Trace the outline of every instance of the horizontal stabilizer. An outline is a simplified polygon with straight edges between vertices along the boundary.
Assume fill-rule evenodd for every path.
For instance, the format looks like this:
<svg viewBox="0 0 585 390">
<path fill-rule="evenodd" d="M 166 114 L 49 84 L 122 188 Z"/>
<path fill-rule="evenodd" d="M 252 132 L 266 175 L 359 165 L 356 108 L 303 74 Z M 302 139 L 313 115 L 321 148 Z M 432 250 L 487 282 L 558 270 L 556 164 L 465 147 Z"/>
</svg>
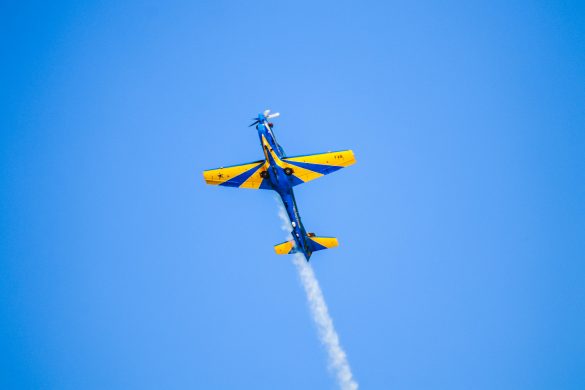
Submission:
<svg viewBox="0 0 585 390">
<path fill-rule="evenodd" d="M 337 238 L 333 237 L 318 237 L 311 234 L 313 233 L 309 233 L 307 239 L 308 237 L 308 242 L 312 252 L 325 249 L 336 247 L 338 246 L 338 242 Z"/>
<path fill-rule="evenodd" d="M 274 246 L 275 252 L 280 255 L 290 254 L 297 253 L 297 252 L 294 239 L 286 242 Z"/>
<path fill-rule="evenodd" d="M 313 233 L 309 233 L 306 237 L 306 242 L 308 247 L 306 251 L 305 255 L 310 257 L 310 254 L 313 252 L 330 248 L 336 247 L 338 246 L 338 242 L 337 238 L 331 237 L 316 237 Z M 275 252 L 280 255 L 292 254 L 300 252 L 305 252 L 298 249 L 294 240 L 291 240 L 274 246 Z"/>
</svg>

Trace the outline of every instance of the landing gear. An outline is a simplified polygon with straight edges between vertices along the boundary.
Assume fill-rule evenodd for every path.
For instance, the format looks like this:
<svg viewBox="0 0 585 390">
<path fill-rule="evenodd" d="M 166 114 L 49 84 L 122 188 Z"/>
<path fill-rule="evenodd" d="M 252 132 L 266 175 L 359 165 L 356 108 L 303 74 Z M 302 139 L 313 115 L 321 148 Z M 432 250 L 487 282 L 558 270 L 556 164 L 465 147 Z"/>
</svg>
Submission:
<svg viewBox="0 0 585 390">
<path fill-rule="evenodd" d="M 287 167 L 284 169 L 284 173 L 289 176 L 293 174 L 294 170 L 289 167 Z"/>
<path fill-rule="evenodd" d="M 267 171 L 261 171 L 260 174 L 261 177 L 264 178 L 268 178 L 269 175 Z"/>
</svg>

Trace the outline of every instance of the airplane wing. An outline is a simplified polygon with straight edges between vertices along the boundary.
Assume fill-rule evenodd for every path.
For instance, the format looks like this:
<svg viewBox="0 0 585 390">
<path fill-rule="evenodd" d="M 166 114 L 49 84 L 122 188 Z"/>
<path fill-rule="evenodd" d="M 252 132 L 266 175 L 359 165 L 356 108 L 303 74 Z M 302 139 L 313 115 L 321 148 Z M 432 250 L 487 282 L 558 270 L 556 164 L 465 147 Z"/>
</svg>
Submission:
<svg viewBox="0 0 585 390">
<path fill-rule="evenodd" d="M 267 165 L 264 159 L 255 162 L 218 168 L 204 171 L 203 174 L 205 180 L 207 184 L 234 187 L 256 189 L 272 189 L 272 187 L 269 180 L 265 180 L 261 175 L 261 172 L 267 170 Z"/>
<path fill-rule="evenodd" d="M 355 164 L 356 160 L 353 151 L 348 150 L 332 152 L 317 154 L 307 155 L 281 158 L 284 166 L 292 169 L 292 174 L 297 180 L 293 180 L 293 185 L 296 185 L 313 180 L 348 166 Z"/>
</svg>

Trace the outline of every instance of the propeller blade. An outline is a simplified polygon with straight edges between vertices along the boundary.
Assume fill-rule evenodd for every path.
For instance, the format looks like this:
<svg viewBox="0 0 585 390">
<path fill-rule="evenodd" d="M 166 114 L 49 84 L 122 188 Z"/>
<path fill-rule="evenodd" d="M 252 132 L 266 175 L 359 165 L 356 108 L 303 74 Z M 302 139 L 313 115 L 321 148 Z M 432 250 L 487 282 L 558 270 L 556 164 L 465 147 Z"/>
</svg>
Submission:
<svg viewBox="0 0 585 390">
<path fill-rule="evenodd" d="M 270 110 L 268 109 L 264 111 L 263 115 L 266 117 L 267 117 L 270 112 Z"/>
<path fill-rule="evenodd" d="M 280 116 L 280 113 L 274 113 L 267 116 L 268 119 L 275 118 Z"/>
</svg>

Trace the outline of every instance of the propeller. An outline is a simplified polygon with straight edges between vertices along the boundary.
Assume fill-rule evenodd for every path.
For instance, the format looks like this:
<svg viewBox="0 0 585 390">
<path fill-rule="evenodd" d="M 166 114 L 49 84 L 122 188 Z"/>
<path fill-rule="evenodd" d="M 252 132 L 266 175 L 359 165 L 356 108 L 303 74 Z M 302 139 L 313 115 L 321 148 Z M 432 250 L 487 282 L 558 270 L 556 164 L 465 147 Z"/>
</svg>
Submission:
<svg viewBox="0 0 585 390">
<path fill-rule="evenodd" d="M 263 113 L 266 118 L 266 119 L 270 119 L 275 118 L 280 116 L 280 113 L 277 112 L 277 113 L 270 114 L 270 110 L 265 110 L 264 113 Z"/>
<path fill-rule="evenodd" d="M 265 110 L 263 113 L 258 115 L 258 117 L 252 119 L 254 122 L 248 126 L 250 127 L 254 126 L 266 120 L 278 117 L 280 116 L 280 113 L 276 113 L 270 114 L 270 110 Z"/>
</svg>

